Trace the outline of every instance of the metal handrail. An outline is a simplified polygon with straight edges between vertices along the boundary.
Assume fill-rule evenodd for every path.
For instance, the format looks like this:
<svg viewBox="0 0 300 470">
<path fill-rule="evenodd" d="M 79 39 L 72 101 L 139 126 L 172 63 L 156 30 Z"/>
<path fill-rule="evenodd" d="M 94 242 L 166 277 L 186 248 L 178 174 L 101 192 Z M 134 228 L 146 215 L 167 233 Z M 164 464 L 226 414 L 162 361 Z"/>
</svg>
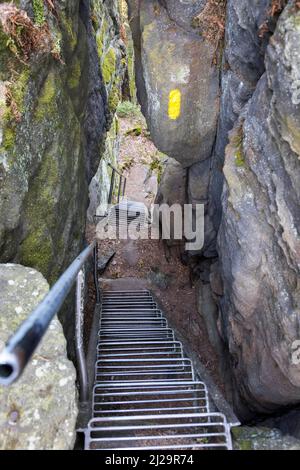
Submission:
<svg viewBox="0 0 300 470">
<path fill-rule="evenodd" d="M 108 167 L 109 165 L 111 169 L 115 171 L 114 172 L 118 174 L 118 175 L 122 177 L 123 175 L 120 171 L 109 162 L 108 163 Z"/>
<path fill-rule="evenodd" d="M 119 171 L 110 163 L 108 161 L 108 164 L 112 170 L 111 181 L 109 194 L 108 199 L 108 204 L 111 204 L 113 196 L 115 181 L 116 174 L 120 177 L 118 193 L 118 200 L 117 202 L 119 203 L 122 196 L 124 197 L 125 195 L 126 184 L 127 180 L 125 176 Z"/>
<path fill-rule="evenodd" d="M 75 282 L 77 277 L 88 258 L 94 253 L 95 260 L 94 267 L 97 270 L 97 245 L 95 241 L 84 250 L 73 262 L 54 285 L 43 300 L 31 314 L 21 325 L 15 334 L 9 340 L 5 348 L 0 354 L 0 385 L 10 385 L 20 377 L 37 347 L 42 339 L 55 315 L 57 314 Z M 95 280 L 97 296 L 97 304 L 100 300 L 99 289 L 96 272 L 95 275 Z M 78 347 L 84 348 L 82 338 L 77 338 L 77 359 L 78 357 Z M 77 308 L 77 315 L 83 310 Z M 86 367 L 82 362 L 78 367 Z M 82 375 L 82 371 L 80 371 L 80 378 Z"/>
</svg>

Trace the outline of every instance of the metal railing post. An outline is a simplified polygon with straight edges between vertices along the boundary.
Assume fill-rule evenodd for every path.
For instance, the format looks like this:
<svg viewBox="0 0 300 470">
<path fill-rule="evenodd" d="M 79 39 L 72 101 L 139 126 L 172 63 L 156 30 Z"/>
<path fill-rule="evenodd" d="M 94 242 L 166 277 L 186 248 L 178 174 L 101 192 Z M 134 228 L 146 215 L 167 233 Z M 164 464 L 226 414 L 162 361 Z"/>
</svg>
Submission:
<svg viewBox="0 0 300 470">
<path fill-rule="evenodd" d="M 122 182 L 123 178 L 124 177 L 120 176 L 119 186 L 118 193 L 118 204 L 120 201 L 122 189 Z"/>
<path fill-rule="evenodd" d="M 114 188 L 115 176 L 115 172 L 116 174 L 114 167 L 112 170 L 111 182 L 109 196 L 108 200 L 108 204 L 111 204 L 112 202 Z"/>
<path fill-rule="evenodd" d="M 78 371 L 79 375 L 80 393 L 80 401 L 84 402 L 88 401 L 88 381 L 86 360 L 84 350 L 83 332 L 84 330 L 84 292 L 85 280 L 84 271 L 81 269 L 77 277 L 76 286 L 76 307 L 75 338 L 76 346 L 75 344 Z"/>
<path fill-rule="evenodd" d="M 98 245 L 96 241 L 94 249 L 94 279 L 96 295 L 96 304 L 99 305 L 101 300 L 100 293 L 99 283 L 98 278 Z"/>
</svg>

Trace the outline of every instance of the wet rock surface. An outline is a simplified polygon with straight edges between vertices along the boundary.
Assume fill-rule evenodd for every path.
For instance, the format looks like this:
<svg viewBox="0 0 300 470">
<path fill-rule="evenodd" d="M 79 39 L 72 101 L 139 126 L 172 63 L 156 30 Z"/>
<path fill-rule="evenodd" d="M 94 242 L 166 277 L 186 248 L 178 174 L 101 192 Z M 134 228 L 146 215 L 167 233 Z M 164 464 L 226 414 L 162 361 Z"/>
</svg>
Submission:
<svg viewBox="0 0 300 470">
<path fill-rule="evenodd" d="M 75 441 L 75 428 L 77 416 L 77 392 L 75 383 L 76 373 L 73 364 L 67 359 L 66 342 L 60 323 L 56 317 L 52 322 L 48 331 L 20 380 L 14 385 L 9 388 L 0 387 L 0 450 L 65 450 L 72 449 Z M 49 290 L 48 284 L 41 274 L 32 269 L 17 265 L 0 265 L 0 287 L 1 291 L 0 314 L 0 347 L 1 351 L 8 339 L 22 322 L 41 301 Z"/>
</svg>

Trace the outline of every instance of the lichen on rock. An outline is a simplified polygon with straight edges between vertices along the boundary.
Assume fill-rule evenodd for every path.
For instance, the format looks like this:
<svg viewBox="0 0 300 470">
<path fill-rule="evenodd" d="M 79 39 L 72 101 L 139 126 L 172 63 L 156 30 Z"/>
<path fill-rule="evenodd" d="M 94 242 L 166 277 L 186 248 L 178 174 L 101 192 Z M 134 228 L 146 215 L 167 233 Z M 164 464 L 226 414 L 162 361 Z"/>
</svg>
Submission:
<svg viewBox="0 0 300 470">
<path fill-rule="evenodd" d="M 9 388 L 0 387 L 0 450 L 68 450 L 73 448 L 75 439 L 75 427 L 77 416 L 77 391 L 75 383 L 76 375 L 74 365 L 67 359 L 66 342 L 61 325 L 57 318 L 52 321 L 49 329 L 35 353 L 19 382 Z M 1 349 L 9 338 L 45 296 L 49 288 L 48 284 L 41 274 L 31 268 L 27 268 L 19 265 L 8 264 L 0 266 L 0 284 L 1 292 L 0 315 L 0 345 Z"/>
</svg>

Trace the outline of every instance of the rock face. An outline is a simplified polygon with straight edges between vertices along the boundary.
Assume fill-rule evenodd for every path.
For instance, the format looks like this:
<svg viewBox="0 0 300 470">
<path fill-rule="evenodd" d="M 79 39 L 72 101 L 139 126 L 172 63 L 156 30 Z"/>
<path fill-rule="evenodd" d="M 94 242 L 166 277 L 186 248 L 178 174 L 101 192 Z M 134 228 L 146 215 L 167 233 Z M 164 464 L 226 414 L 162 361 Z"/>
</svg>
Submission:
<svg viewBox="0 0 300 470">
<path fill-rule="evenodd" d="M 283 435 L 278 429 L 274 428 L 272 429 L 264 427 L 251 427 L 244 426 L 232 429 L 233 439 L 233 444 L 234 450 L 243 450 L 247 451 L 252 450 L 300 450 L 300 441 L 290 436 Z"/>
<path fill-rule="evenodd" d="M 118 1 L 113 1 L 107 7 L 102 0 L 85 1 L 69 0 L 56 3 L 53 11 L 51 2 L 38 1 L 34 2 L 22 1 L 15 2 L 23 11 L 22 15 L 28 14 L 36 35 L 49 30 L 47 38 L 48 49 L 23 51 L 19 46 L 9 48 L 6 44 L 17 44 L 17 39 L 4 29 L 5 25 L 0 23 L 0 60 L 1 64 L 0 81 L 0 261 L 5 262 L 14 260 L 28 266 L 37 267 L 51 283 L 80 251 L 83 242 L 88 196 L 88 186 L 98 167 L 104 147 L 105 136 L 120 98 L 126 62 L 123 43 L 120 39 L 118 18 Z M 1 19 L 8 3 L 1 2 Z"/>
<path fill-rule="evenodd" d="M 300 339 L 299 306 L 300 295 L 299 280 L 299 219 L 299 174 L 300 64 L 300 15 L 299 2 L 285 1 L 228 0 L 222 65 L 219 69 L 214 66 L 212 45 L 201 29 L 192 27 L 195 17 L 209 11 L 215 1 L 140 1 L 128 0 L 135 45 L 138 95 L 157 147 L 177 160 L 187 171 L 185 202 L 205 204 L 205 244 L 202 251 L 188 258 L 193 270 L 198 277 L 198 296 L 199 312 L 206 321 L 211 340 L 222 355 L 228 355 L 231 379 L 228 383 L 233 391 L 233 402 L 241 418 L 248 418 L 256 413 L 268 413 L 289 405 L 300 404 L 300 366 L 292 362 L 293 342 Z M 158 201 L 173 200 L 178 175 L 167 169 L 159 191 Z M 168 100 L 173 89 L 181 92 L 181 114 L 173 119 L 168 116 Z M 202 111 L 208 112 L 203 120 Z M 179 96 L 172 96 L 175 103 Z"/>
<path fill-rule="evenodd" d="M 118 0 L 107 3 L 101 0 L 67 0 L 63 2 L 56 2 L 53 11 L 52 2 L 38 1 L 33 2 L 23 1 L 14 2 L 19 8 L 17 12 L 29 25 L 23 34 L 28 34 L 32 27 L 35 36 L 46 35 L 46 47 L 24 49 L 3 22 L 8 8 L 17 8 L 5 2 L 0 2 L 0 220 L 0 262 L 14 261 L 38 269 L 52 284 L 82 250 L 85 233 L 86 213 L 89 203 L 89 185 L 98 168 L 105 149 L 113 142 L 106 143 L 106 132 L 110 129 L 113 116 L 120 99 L 126 64 L 124 45 L 120 37 Z M 74 317 L 71 303 L 73 296 L 61 317 L 69 344 L 69 353 L 73 356 Z M 22 39 L 22 44 L 36 44 L 29 36 Z M 91 187 L 97 190 L 99 186 L 95 185 Z"/>
<path fill-rule="evenodd" d="M 170 206 L 177 205 L 183 206 L 185 204 L 186 192 L 187 171 L 181 164 L 174 159 L 169 158 L 166 163 L 166 164 L 160 183 L 155 203 L 160 205 L 166 204 Z M 174 239 L 174 227 L 171 220 L 170 231 L 171 239 L 165 241 L 169 246 L 178 245 L 178 244 L 182 245 L 182 242 Z"/>
<path fill-rule="evenodd" d="M 300 389 L 300 366 L 292 361 L 292 343 L 300 338 L 299 313 L 300 290 L 299 281 L 300 249 L 299 233 L 300 229 L 300 211 L 299 207 L 300 169 L 299 163 L 300 151 L 300 95 L 299 91 L 300 75 L 300 13 L 291 2 L 280 17 L 276 30 L 267 49 L 265 61 L 267 71 L 260 80 L 252 98 L 243 110 L 232 134 L 230 144 L 227 149 L 224 171 L 226 181 L 223 197 L 223 216 L 219 236 L 219 250 L 222 266 L 222 275 L 224 282 L 224 296 L 221 303 L 223 335 L 227 338 L 232 364 L 232 370 L 237 393 L 236 402 L 242 411 L 241 397 L 251 411 L 268 412 L 283 406 L 299 403 Z"/>
<path fill-rule="evenodd" d="M 260 32 L 263 26 L 270 17 L 269 10 L 272 0 L 265 0 L 258 2 L 254 0 L 242 0 L 238 2 L 231 0 L 227 0 L 227 7 L 225 44 L 221 77 L 221 98 L 220 113 L 216 141 L 212 157 L 212 167 L 209 194 L 209 223 L 213 225 L 215 239 L 218 231 L 222 212 L 221 203 L 221 197 L 223 185 L 223 174 L 222 170 L 224 162 L 225 149 L 229 141 L 229 134 L 243 108 L 254 92 L 258 81 L 265 71 L 264 58 L 264 53 L 270 37 L 270 33 L 274 26 L 271 20 L 267 22 L 269 30 L 262 35 Z"/>
<path fill-rule="evenodd" d="M 166 8 L 159 2 L 155 0 L 139 2 L 129 0 L 130 13 L 136 54 L 136 68 L 138 79 L 138 93 L 140 102 L 155 144 L 164 153 L 178 160 L 185 168 L 200 160 L 205 160 L 211 156 L 216 130 L 219 105 L 218 95 L 219 87 L 219 75 L 217 67 L 213 65 L 214 53 L 214 47 L 208 42 L 202 39 L 191 26 L 192 12 L 198 11 L 203 2 L 190 2 L 194 5 L 187 8 L 183 2 L 166 2 Z M 189 28 L 184 28 L 182 24 L 189 24 Z"/>
<path fill-rule="evenodd" d="M 89 197 L 90 203 L 87 214 L 89 223 L 93 223 L 95 215 L 102 215 L 106 212 L 108 202 L 111 182 L 112 170 L 110 164 L 116 168 L 118 166 L 117 161 L 119 150 L 120 141 L 118 119 L 116 115 L 105 141 L 105 150 L 97 171 L 90 184 L 89 189 Z"/>
<path fill-rule="evenodd" d="M 75 428 L 77 416 L 77 393 L 75 384 L 76 374 L 73 364 L 67 359 L 66 348 L 66 343 L 60 322 L 54 319 L 40 346 L 34 355 L 32 360 L 18 383 L 9 388 L 0 387 L 0 450 L 65 450 L 73 448 L 75 437 Z M 0 349 L 2 349 L 7 340 L 20 324 L 44 297 L 48 291 L 48 284 L 41 274 L 32 269 L 17 265 L 0 265 L 0 287 L 1 291 L 0 314 Z"/>
<path fill-rule="evenodd" d="M 180 163 L 170 157 L 167 161 L 160 183 L 159 190 L 156 199 L 156 204 L 166 204 L 170 205 L 177 204 L 183 205 L 185 201 L 186 181 L 187 173 Z"/>
</svg>

